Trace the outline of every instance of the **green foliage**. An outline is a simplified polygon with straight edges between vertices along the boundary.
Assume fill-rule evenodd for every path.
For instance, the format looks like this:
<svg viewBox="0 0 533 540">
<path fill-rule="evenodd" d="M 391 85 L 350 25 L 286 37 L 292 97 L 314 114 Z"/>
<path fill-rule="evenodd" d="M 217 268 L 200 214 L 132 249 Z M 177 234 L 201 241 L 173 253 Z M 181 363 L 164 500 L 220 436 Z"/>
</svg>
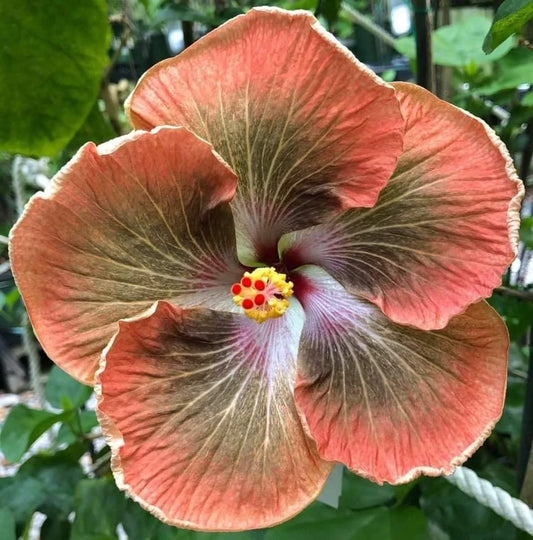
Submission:
<svg viewBox="0 0 533 540">
<path fill-rule="evenodd" d="M 462 68 L 475 66 L 494 61 L 506 55 L 514 45 L 511 39 L 504 42 L 500 48 L 489 55 L 485 54 L 482 49 L 483 40 L 490 26 L 490 21 L 484 17 L 475 16 L 454 24 L 438 28 L 432 35 L 433 59 L 435 64 L 443 66 L 462 67 Z M 411 59 L 416 59 L 416 50 L 414 38 L 410 37 L 396 39 L 396 47 L 398 51 Z"/>
<path fill-rule="evenodd" d="M 11 462 L 15 462 L 21 459 L 24 454 L 38 437 L 48 430 L 51 426 L 58 422 L 66 419 L 70 414 L 69 412 L 58 414 L 42 410 L 32 409 L 24 405 L 17 405 L 10 412 L 2 428 L 0 435 L 0 447 L 6 458 Z"/>
<path fill-rule="evenodd" d="M 70 537 L 71 523 L 67 520 L 61 520 L 53 519 L 48 517 L 41 528 L 40 533 L 40 540 L 64 540 Z"/>
<path fill-rule="evenodd" d="M 320 13 L 323 16 L 327 23 L 328 29 L 333 30 L 338 19 L 341 6 L 341 0 L 321 0 L 320 4 L 321 8 Z"/>
<path fill-rule="evenodd" d="M 96 414 L 94 410 L 84 410 L 80 411 L 75 411 L 75 417 L 68 423 L 61 424 L 57 434 L 56 442 L 58 445 L 65 444 L 69 445 L 74 443 L 80 436 L 82 437 L 90 432 L 95 427 L 98 425 Z"/>
<path fill-rule="evenodd" d="M 120 520 L 125 502 L 124 495 L 117 488 L 112 478 L 101 478 L 92 480 L 83 480 L 77 485 L 75 495 L 75 509 L 76 515 L 73 523 L 71 540 L 86 540 L 98 538 L 100 540 L 116 540 L 116 528 Z"/>
<path fill-rule="evenodd" d="M 113 138 L 115 134 L 108 119 L 104 116 L 100 109 L 96 100 L 84 122 L 65 149 L 65 153 L 73 154 L 84 144 L 88 141 L 92 141 L 97 145 Z"/>
<path fill-rule="evenodd" d="M 0 478 L 0 508 L 6 508 L 10 510 L 18 524 L 23 525 L 27 523 L 35 511 L 40 511 L 54 519 L 65 520 L 74 508 L 72 495 L 76 486 L 84 475 L 78 462 L 81 453 L 78 446 L 50 455 L 35 456 L 31 458 L 22 465 L 14 477 Z"/>
<path fill-rule="evenodd" d="M 307 540 L 311 538 L 327 538 L 331 540 L 340 540 L 364 538 L 386 540 L 429 540 L 427 523 L 423 513 L 415 507 L 393 508 L 380 507 L 352 512 L 340 511 L 315 503 L 294 518 L 275 528 L 268 530 L 265 536 L 265 540 Z"/>
<path fill-rule="evenodd" d="M 526 83 L 533 84 L 533 53 L 525 48 L 517 48 L 512 50 L 505 56 L 494 63 L 493 71 L 484 83 L 476 86 L 476 91 L 482 94 L 490 96 L 502 91 L 516 88 L 520 85 Z"/>
<path fill-rule="evenodd" d="M 342 493 L 339 505 L 342 508 L 348 508 L 354 510 L 359 510 L 392 503 L 395 497 L 394 489 L 388 485 L 381 486 L 346 471 L 344 475 Z"/>
<path fill-rule="evenodd" d="M 80 383 L 71 377 L 58 367 L 54 366 L 50 372 L 45 389 L 45 397 L 49 404 L 58 409 L 68 410 L 79 407 L 84 404 L 92 393 L 92 389 Z"/>
<path fill-rule="evenodd" d="M 0 531 L 2 531 L 3 539 L 6 540 L 16 540 L 15 521 L 14 517 L 11 511 L 6 507 L 2 507 L 0 510 Z"/>
<path fill-rule="evenodd" d="M 0 63 L 0 149 L 25 154 L 51 155 L 62 149 L 82 124 L 94 103 L 99 87 L 103 69 L 107 63 L 107 50 L 109 39 L 106 0 L 88 0 L 73 3 L 69 0 L 37 3 L 31 0 L 22 0 L 18 2 L 1 2 L 0 7 L 0 38 L 2 45 Z"/>
<path fill-rule="evenodd" d="M 510 36 L 519 31 L 527 22 L 533 18 L 533 0 L 505 0 L 497 9 L 491 28 L 487 34 L 483 44 L 483 50 L 488 54 L 494 50 Z"/>
<path fill-rule="evenodd" d="M 170 526 L 164 524 L 155 518 L 136 503 L 129 498 L 125 504 L 122 522 L 124 530 L 128 536 L 129 540 L 143 540 L 147 538 L 154 540 L 173 540 L 176 536 L 176 529 Z"/>
<path fill-rule="evenodd" d="M 420 499 L 421 508 L 434 525 L 440 532 L 446 534 L 452 539 L 462 539 L 466 537 L 470 540 L 514 540 L 522 537 L 511 523 L 496 515 L 493 511 L 478 503 L 445 480 L 440 479 L 425 479 L 421 482 L 422 492 Z"/>
</svg>

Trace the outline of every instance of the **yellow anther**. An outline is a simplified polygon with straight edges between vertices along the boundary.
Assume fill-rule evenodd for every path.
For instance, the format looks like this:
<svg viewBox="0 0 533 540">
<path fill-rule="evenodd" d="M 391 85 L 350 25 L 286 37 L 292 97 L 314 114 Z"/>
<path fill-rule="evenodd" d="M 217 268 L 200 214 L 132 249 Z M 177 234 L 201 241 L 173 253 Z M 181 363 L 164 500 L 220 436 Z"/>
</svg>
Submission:
<svg viewBox="0 0 533 540">
<path fill-rule="evenodd" d="M 245 314 L 260 324 L 270 318 L 276 318 L 282 316 L 290 304 L 287 299 L 293 295 L 293 283 L 286 280 L 286 275 L 278 272 L 273 268 L 269 268 L 265 267 L 256 269 L 252 272 L 245 272 L 240 282 L 233 285 L 231 289 L 234 303 L 243 308 Z"/>
</svg>

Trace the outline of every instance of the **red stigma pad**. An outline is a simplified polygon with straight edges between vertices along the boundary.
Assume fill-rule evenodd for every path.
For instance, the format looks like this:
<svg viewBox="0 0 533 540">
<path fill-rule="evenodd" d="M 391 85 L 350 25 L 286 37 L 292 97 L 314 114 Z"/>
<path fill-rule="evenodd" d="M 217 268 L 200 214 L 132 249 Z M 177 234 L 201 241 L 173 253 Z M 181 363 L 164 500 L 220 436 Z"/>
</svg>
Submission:
<svg viewBox="0 0 533 540">
<path fill-rule="evenodd" d="M 253 301 L 251 299 L 247 298 L 245 298 L 242 302 L 242 307 L 245 309 L 252 309 L 254 305 Z"/>
<path fill-rule="evenodd" d="M 265 282 L 262 280 L 256 280 L 254 284 L 255 289 L 261 291 L 265 289 Z"/>
</svg>

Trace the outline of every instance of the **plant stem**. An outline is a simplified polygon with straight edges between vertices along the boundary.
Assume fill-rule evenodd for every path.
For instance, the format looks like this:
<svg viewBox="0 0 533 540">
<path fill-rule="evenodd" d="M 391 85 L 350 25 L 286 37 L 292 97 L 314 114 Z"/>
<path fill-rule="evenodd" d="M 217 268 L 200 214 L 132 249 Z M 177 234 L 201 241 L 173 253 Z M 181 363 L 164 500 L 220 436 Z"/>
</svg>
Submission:
<svg viewBox="0 0 533 540">
<path fill-rule="evenodd" d="M 526 290 L 522 290 L 514 289 L 506 287 L 498 287 L 493 291 L 497 294 L 504 296 L 512 297 L 520 299 L 527 301 L 533 301 L 533 291 Z"/>
<path fill-rule="evenodd" d="M 384 43 L 392 48 L 396 49 L 396 41 L 394 37 L 372 21 L 372 20 L 355 9 L 345 2 L 342 2 L 341 6 L 343 10 L 352 23 L 359 25 L 372 34 Z"/>
</svg>

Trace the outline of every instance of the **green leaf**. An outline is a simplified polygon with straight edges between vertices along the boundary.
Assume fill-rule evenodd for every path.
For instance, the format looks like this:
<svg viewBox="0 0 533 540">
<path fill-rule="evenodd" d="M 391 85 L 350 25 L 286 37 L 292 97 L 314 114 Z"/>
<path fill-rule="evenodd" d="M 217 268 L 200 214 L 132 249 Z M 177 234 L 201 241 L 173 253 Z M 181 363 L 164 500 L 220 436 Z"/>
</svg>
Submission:
<svg viewBox="0 0 533 540">
<path fill-rule="evenodd" d="M 42 484 L 33 478 L 20 478 L 16 476 L 12 477 L 0 478 L 0 508 L 8 508 L 13 514 L 18 525 L 27 523 L 37 508 L 45 498 Z"/>
<path fill-rule="evenodd" d="M 498 8 L 495 14 L 492 26 L 487 34 L 483 44 L 483 50 L 488 54 L 500 45 L 506 39 L 513 34 L 519 31 L 529 20 L 533 18 L 533 0 L 505 0 Z"/>
<path fill-rule="evenodd" d="M 15 523 L 15 519 L 11 511 L 8 508 L 2 507 L 0 509 L 0 530 L 2 533 L 2 540 L 16 540 Z"/>
<path fill-rule="evenodd" d="M 328 540 L 344 540 L 352 538 L 378 538 L 382 540 L 382 536 L 371 536 L 367 534 L 367 529 L 379 521 L 383 521 L 387 510 L 383 508 L 362 511 L 358 512 L 338 511 L 328 507 L 321 508 L 316 505 L 321 503 L 315 503 L 293 519 L 277 527 L 268 530 L 265 536 L 265 540 L 307 540 L 311 538 L 328 538 Z"/>
<path fill-rule="evenodd" d="M 65 520 L 58 520 L 47 518 L 41 528 L 40 533 L 39 540 L 64 540 L 70 537 L 70 532 L 71 526 L 69 521 Z"/>
<path fill-rule="evenodd" d="M 120 492 L 111 478 L 103 478 L 99 479 L 83 480 L 77 486 L 75 494 L 75 517 L 72 527 L 71 540 L 83 540 L 91 538 L 116 538 L 115 532 L 122 515 L 125 502 L 124 494 Z"/>
<path fill-rule="evenodd" d="M 84 144 L 89 141 L 99 144 L 104 142 L 116 136 L 109 121 L 101 111 L 97 100 L 93 105 L 84 123 L 76 133 L 65 149 L 68 154 L 73 154 Z"/>
<path fill-rule="evenodd" d="M 61 425 L 57 434 L 56 441 L 58 445 L 63 444 L 72 444 L 75 442 L 80 431 L 84 434 L 89 433 L 92 429 L 98 425 L 98 423 L 95 411 L 91 410 L 79 411 L 79 423 L 77 418 L 73 418 L 69 424 L 63 424 Z"/>
<path fill-rule="evenodd" d="M 508 328 L 511 341 L 515 341 L 521 338 L 527 331 L 533 316 L 533 303 L 525 301 L 521 299 L 502 295 L 495 293 L 490 299 L 490 303 L 499 313 L 503 318 Z"/>
<path fill-rule="evenodd" d="M 427 518 L 433 522 L 452 539 L 468 538 L 470 540 L 480 540 L 484 539 L 497 540 L 515 540 L 517 531 L 511 523 L 498 516 L 491 510 L 476 501 L 445 480 L 438 477 L 438 479 L 425 479 L 419 483 L 423 491 L 420 500 L 421 507 Z"/>
<path fill-rule="evenodd" d="M 38 437 L 48 430 L 51 426 L 58 422 L 69 418 L 70 413 L 55 414 L 47 411 L 32 409 L 24 405 L 16 405 L 10 412 L 2 428 L 0 435 L 0 448 L 8 461 L 15 462 L 21 459 L 24 454 Z"/>
<path fill-rule="evenodd" d="M 345 471 L 342 492 L 339 504 L 340 508 L 363 509 L 383 505 L 392 502 L 395 494 L 393 488 L 389 485 L 380 486 L 370 481 L 360 477 L 346 470 Z"/>
<path fill-rule="evenodd" d="M 122 519 L 122 524 L 129 540 L 143 540 L 147 539 L 156 540 L 167 540 L 182 539 L 183 535 L 175 528 L 161 522 L 151 514 L 143 509 L 133 500 L 127 499 L 124 507 L 124 511 Z M 187 531 L 187 534 L 193 531 Z"/>
<path fill-rule="evenodd" d="M 531 90 L 522 100 L 521 104 L 526 107 L 533 107 L 533 93 Z M 532 62 L 533 64 L 533 60 L 532 58 Z"/>
<path fill-rule="evenodd" d="M 522 84 L 533 84 L 533 53 L 525 48 L 515 48 L 509 52 L 506 56 L 498 60 L 494 65 L 494 72 L 489 81 L 474 88 L 478 93 L 489 96 L 507 89 L 515 89 Z M 526 100 L 522 100 L 522 105 L 527 105 Z"/>
<path fill-rule="evenodd" d="M 18 525 L 24 525 L 29 521 L 34 512 L 38 510 L 59 520 L 65 520 L 73 509 L 73 497 L 75 486 L 83 475 L 78 460 L 82 451 L 79 447 L 67 449 L 52 456 L 34 456 L 22 465 L 15 476 L 0 479 L 0 508 L 10 508 Z"/>
<path fill-rule="evenodd" d="M 325 19 L 327 23 L 329 28 L 332 28 L 338 20 L 341 4 L 341 0 L 321 0 L 321 13 Z"/>
<path fill-rule="evenodd" d="M 426 520 L 422 512 L 418 509 L 409 507 L 394 509 L 383 507 L 352 512 L 346 512 L 336 511 L 330 508 L 317 512 L 318 508 L 314 505 L 295 518 L 286 523 L 267 531 L 264 540 L 307 540 L 311 538 L 326 538 L 330 540 L 362 539 L 366 538 L 384 540 L 429 540 Z"/>
<path fill-rule="evenodd" d="M 487 56 L 482 50 L 483 40 L 490 26 L 490 22 L 486 17 L 474 16 L 452 25 L 442 26 L 432 34 L 433 62 L 438 65 L 473 69 L 478 65 L 494 61 L 506 55 L 514 45 L 512 39 L 507 40 L 498 50 Z M 410 37 L 396 39 L 396 47 L 398 51 L 411 59 L 416 59 L 416 50 L 414 38 Z"/>
<path fill-rule="evenodd" d="M 36 2 L 32 0 L 21 0 L 17 2 L 0 2 L 0 107 L 0 149 L 14 153 L 52 155 L 62 149 L 83 123 L 95 101 L 104 68 L 108 61 L 107 52 L 110 35 L 105 0 L 85 0 L 79 3 L 68 0 L 55 0 L 51 2 Z"/>
<path fill-rule="evenodd" d="M 13 308 L 16 303 L 19 299 L 20 298 L 20 294 L 17 288 L 13 287 L 6 295 L 5 293 L 5 306 L 9 308 Z"/>
<path fill-rule="evenodd" d="M 85 449 L 81 446 L 75 446 L 51 455 L 35 455 L 23 464 L 16 475 L 17 479 L 31 479 L 40 483 L 39 491 L 41 495 L 37 510 L 54 519 L 65 520 L 74 509 L 74 494 L 76 486 L 84 476 L 78 460 Z"/>
<path fill-rule="evenodd" d="M 80 383 L 71 377 L 58 367 L 54 366 L 50 372 L 45 389 L 45 395 L 46 399 L 53 407 L 58 408 L 69 409 L 76 408 L 84 404 L 90 396 L 92 392 L 91 388 Z"/>
<path fill-rule="evenodd" d="M 517 377 L 510 375 L 508 378 L 504 410 L 501 418 L 495 426 L 495 431 L 499 433 L 503 433 L 510 436 L 518 444 L 520 437 L 526 389 L 525 381 Z"/>
</svg>

